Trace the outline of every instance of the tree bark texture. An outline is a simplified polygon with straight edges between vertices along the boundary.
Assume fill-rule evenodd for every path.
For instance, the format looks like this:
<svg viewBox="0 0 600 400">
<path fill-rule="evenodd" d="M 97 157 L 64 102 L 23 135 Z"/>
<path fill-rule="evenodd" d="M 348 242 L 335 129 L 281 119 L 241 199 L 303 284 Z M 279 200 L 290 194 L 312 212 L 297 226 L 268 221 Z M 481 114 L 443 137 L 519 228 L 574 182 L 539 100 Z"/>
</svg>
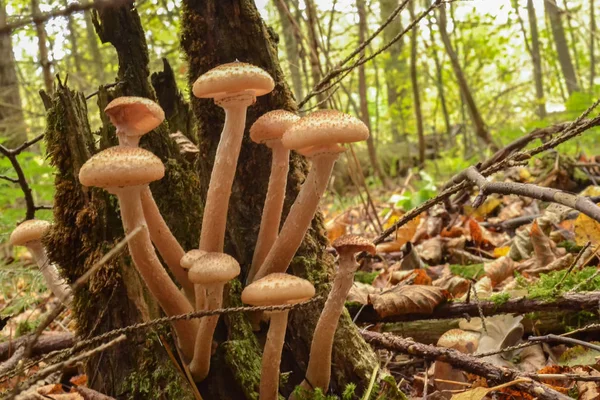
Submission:
<svg viewBox="0 0 600 400">
<path fill-rule="evenodd" d="M 182 44 L 188 58 L 190 84 L 203 73 L 218 65 L 236 60 L 251 63 L 264 69 L 275 79 L 275 88 L 272 93 L 257 98 L 256 103 L 248 109 L 246 131 L 259 116 L 270 110 L 281 109 L 296 111 L 296 105 L 277 61 L 276 41 L 270 29 L 265 26 L 252 0 L 186 0 L 183 4 L 182 27 Z M 225 251 L 235 257 L 242 266 L 242 281 L 250 266 L 260 223 L 260 218 L 268 183 L 271 152 L 264 146 L 253 143 L 246 134 L 243 141 L 229 206 Z M 244 315 L 229 315 L 221 319 L 216 335 L 219 345 L 212 362 L 212 369 L 201 389 L 205 397 L 223 399 L 256 398 L 259 384 L 261 350 Z M 332 386 L 334 392 L 341 392 L 347 383 L 356 382 L 360 388 L 365 388 L 376 361 L 373 353 L 360 337 L 346 312 L 341 320 L 333 355 L 334 362 Z M 280 388 L 281 394 L 287 394 L 303 379 L 314 328 L 325 299 L 291 312 L 281 370 L 293 372 L 287 384 Z M 311 280 L 316 286 L 319 294 L 326 295 L 333 260 L 325 251 L 326 240 L 323 234 L 322 216 L 317 214 L 288 272 Z M 205 197 L 216 150 L 224 120 L 224 112 L 212 100 L 192 98 L 192 108 L 198 122 L 200 155 L 198 163 L 201 185 L 200 196 Z M 284 220 L 305 176 L 306 161 L 292 152 L 283 215 Z M 235 283 L 225 300 L 225 305 L 233 306 L 239 303 L 240 283 Z M 263 328 L 261 338 L 267 333 Z"/>
<path fill-rule="evenodd" d="M 580 90 L 577 80 L 575 71 L 569 51 L 569 47 L 567 42 L 560 12 L 555 0 L 544 0 L 545 9 L 550 21 L 550 26 L 554 40 L 556 50 L 563 77 L 566 83 L 568 94 L 571 95 L 575 92 Z"/>
<path fill-rule="evenodd" d="M 297 30 L 293 27 L 290 18 L 291 13 L 290 6 L 290 2 L 285 0 L 273 0 L 278 12 L 281 25 L 281 31 L 284 37 L 286 56 L 288 61 L 291 77 L 293 92 L 297 100 L 301 100 L 304 96 L 302 77 L 300 67 L 301 69 L 300 53 L 303 51 L 300 43 L 301 39 L 296 33 Z"/>
<path fill-rule="evenodd" d="M 311 69 L 311 74 L 313 82 L 313 87 L 317 85 L 321 79 L 323 75 L 321 67 L 321 63 L 319 54 L 320 52 L 319 40 L 317 31 L 318 17 L 316 14 L 316 8 L 313 0 L 305 0 L 306 14 L 306 23 L 308 32 L 309 44 L 309 57 Z M 316 95 L 317 103 L 317 107 L 321 109 L 327 108 L 327 93 L 323 92 Z"/>
<path fill-rule="evenodd" d="M 49 58 L 47 42 L 47 35 L 43 21 L 42 23 L 36 23 L 36 30 L 38 42 L 39 55 L 39 62 L 42 69 L 44 83 L 47 94 L 52 94 L 53 88 L 52 66 Z M 40 14 L 39 4 L 38 0 L 31 0 L 32 17 L 34 17 Z"/>
<path fill-rule="evenodd" d="M 46 242 L 50 259 L 58 264 L 69 281 L 74 281 L 88 269 L 124 235 L 114 197 L 99 189 L 82 187 L 78 180 L 78 172 L 82 164 L 94 153 L 117 143 L 114 130 L 104 113 L 100 115 L 104 124 L 100 131 L 99 149 L 95 147 L 87 120 L 87 109 L 83 95 L 60 85 L 49 110 L 46 137 L 50 160 L 57 169 L 54 209 L 54 224 Z M 92 357 L 87 364 L 91 384 L 94 389 L 118 398 L 193 398 L 188 386 L 172 364 L 158 338 L 158 334 L 169 336 L 166 328 L 155 332 L 140 332 L 129 336 L 125 344 L 116 346 L 96 357 Z M 74 310 L 78 323 L 78 336 L 87 337 L 146 320 L 160 315 L 154 299 L 149 295 L 129 258 L 124 255 L 111 261 L 91 278 L 86 288 L 75 295 Z M 197 222 L 200 217 L 200 205 L 197 195 L 199 182 L 190 165 L 182 159 L 177 148 L 167 133 L 167 128 L 163 125 L 142 138 L 141 145 L 156 154 L 165 164 L 165 177 L 151 186 L 156 201 L 165 219 L 180 242 L 186 249 L 194 248 L 199 236 Z M 95 25 L 102 40 L 110 43 L 116 48 L 119 61 L 118 80 L 124 83 L 109 91 L 101 88 L 97 98 L 101 110 L 112 99 L 121 95 L 134 95 L 157 99 L 149 82 L 148 56 L 144 35 L 137 12 L 131 3 L 118 8 L 104 8 L 94 14 Z"/>
<path fill-rule="evenodd" d="M 594 4 L 594 0 L 590 0 L 590 40 L 589 44 L 590 64 L 590 79 L 589 83 L 590 87 L 590 92 L 594 93 L 594 85 L 596 70 L 595 44 L 596 40 L 595 36 L 597 31 L 596 26 L 596 20 Z"/>
<path fill-rule="evenodd" d="M 527 5 L 528 17 L 531 34 L 531 54 L 533 65 L 533 70 L 536 94 L 536 98 L 538 103 L 538 114 L 540 118 L 546 118 L 546 112 L 542 69 L 538 28 L 537 23 L 537 18 L 533 0 L 527 0 Z"/>
<path fill-rule="evenodd" d="M 10 148 L 16 147 L 27 140 L 26 129 L 19 90 L 15 59 L 10 35 L 0 35 L 0 136 L 9 139 L 2 144 Z M 0 0 L 0 25 L 6 24 L 7 16 L 5 6 L 5 0 Z"/>
<path fill-rule="evenodd" d="M 416 24 L 411 30 L 410 47 L 411 45 L 410 69 L 411 83 L 413 95 L 413 105 L 417 130 L 419 147 L 419 164 L 424 166 L 425 160 L 425 141 L 423 125 L 423 121 L 417 71 L 417 37 L 418 27 Z M 411 20 L 415 20 L 415 2 L 411 2 L 409 6 Z"/>
</svg>

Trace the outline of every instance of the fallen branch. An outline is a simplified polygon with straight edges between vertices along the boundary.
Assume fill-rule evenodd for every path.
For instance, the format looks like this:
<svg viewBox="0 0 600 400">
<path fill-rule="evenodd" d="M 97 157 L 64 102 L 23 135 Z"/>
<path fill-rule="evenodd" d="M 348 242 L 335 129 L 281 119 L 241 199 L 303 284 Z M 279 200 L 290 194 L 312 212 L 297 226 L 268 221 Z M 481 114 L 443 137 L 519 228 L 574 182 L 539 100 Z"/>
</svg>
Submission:
<svg viewBox="0 0 600 400">
<path fill-rule="evenodd" d="M 561 310 L 567 310 L 574 312 L 586 310 L 597 312 L 600 304 L 600 291 L 581 293 L 566 293 L 550 301 L 525 298 L 511 299 L 501 304 L 490 301 L 481 301 L 477 303 L 470 303 L 458 302 L 441 304 L 430 314 L 408 314 L 389 316 L 382 318 L 377 314 L 371 305 L 364 306 L 356 322 L 394 322 L 437 319 L 446 319 L 470 317 L 479 317 L 479 307 L 485 316 L 500 314 L 523 314 L 531 312 L 555 312 Z M 351 314 L 355 311 L 351 309 Z"/>
<path fill-rule="evenodd" d="M 61 350 L 70 347 L 74 344 L 74 335 L 69 332 L 64 333 L 54 334 L 45 334 L 39 337 L 39 338 L 32 348 L 31 356 L 39 356 L 55 350 Z M 14 352 L 25 344 L 32 338 L 32 334 L 31 335 L 23 336 L 15 340 L 0 343 L 0 361 L 3 361 L 11 357 Z"/>
<path fill-rule="evenodd" d="M 388 334 L 382 334 L 369 331 L 365 331 L 361 333 L 367 342 L 373 345 L 396 351 L 433 361 L 438 360 L 448 363 L 455 367 L 470 373 L 486 378 L 490 383 L 497 384 L 507 383 L 518 379 L 527 378 L 532 378 L 526 374 L 522 374 L 517 371 L 506 368 L 500 368 L 490 363 L 478 359 L 470 355 L 459 352 L 453 349 L 437 347 L 416 342 L 412 340 Z M 571 398 L 534 380 L 520 383 L 514 386 L 519 390 L 525 392 L 538 399 L 545 400 L 566 400 Z"/>
</svg>

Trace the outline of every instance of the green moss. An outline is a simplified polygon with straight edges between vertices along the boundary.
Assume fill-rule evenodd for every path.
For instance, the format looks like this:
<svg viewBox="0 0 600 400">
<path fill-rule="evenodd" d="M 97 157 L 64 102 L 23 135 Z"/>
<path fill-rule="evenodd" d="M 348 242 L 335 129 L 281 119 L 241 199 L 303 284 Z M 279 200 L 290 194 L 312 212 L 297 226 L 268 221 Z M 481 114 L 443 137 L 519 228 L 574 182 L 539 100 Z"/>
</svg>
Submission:
<svg viewBox="0 0 600 400">
<path fill-rule="evenodd" d="M 565 240 L 557 244 L 557 247 L 561 247 L 566 249 L 568 253 L 578 253 L 582 248 L 582 246 L 577 245 L 575 241 L 569 240 Z"/>
<path fill-rule="evenodd" d="M 484 268 L 483 264 L 474 264 L 470 265 L 450 265 L 449 267 L 451 272 L 456 275 L 469 279 L 478 279 L 484 275 Z"/>
<path fill-rule="evenodd" d="M 497 305 L 499 306 L 505 304 L 511 298 L 509 293 L 498 293 L 491 296 L 490 296 L 489 300 L 493 302 Z"/>
<path fill-rule="evenodd" d="M 379 274 L 379 272 L 373 272 L 357 271 L 355 274 L 354 280 L 360 282 L 367 284 L 372 284 L 372 283 Z"/>
<path fill-rule="evenodd" d="M 518 277 L 518 283 L 522 286 L 527 289 L 530 297 L 535 299 L 550 300 L 561 294 L 570 290 L 579 284 L 585 281 L 589 278 L 597 271 L 597 267 L 588 267 L 578 271 L 572 271 L 568 275 L 566 270 L 552 272 L 548 274 L 542 274 L 537 281 L 532 284 L 524 283 L 523 279 Z M 600 276 L 597 277 L 578 289 L 585 291 L 594 290 L 600 287 Z M 566 277 L 562 283 L 559 291 L 555 290 L 566 274 Z"/>
<path fill-rule="evenodd" d="M 559 365 L 567 366 L 590 365 L 596 365 L 596 359 L 600 354 L 600 352 L 595 350 L 582 347 L 584 346 L 577 345 L 566 350 L 560 357 L 559 361 Z M 600 342 L 590 342 L 597 345 L 598 345 Z"/>
<path fill-rule="evenodd" d="M 15 337 L 20 337 L 28 334 L 33 332 L 39 325 L 41 319 L 37 319 L 32 321 L 30 320 L 26 320 L 22 321 L 17 325 L 15 333 Z"/>
</svg>

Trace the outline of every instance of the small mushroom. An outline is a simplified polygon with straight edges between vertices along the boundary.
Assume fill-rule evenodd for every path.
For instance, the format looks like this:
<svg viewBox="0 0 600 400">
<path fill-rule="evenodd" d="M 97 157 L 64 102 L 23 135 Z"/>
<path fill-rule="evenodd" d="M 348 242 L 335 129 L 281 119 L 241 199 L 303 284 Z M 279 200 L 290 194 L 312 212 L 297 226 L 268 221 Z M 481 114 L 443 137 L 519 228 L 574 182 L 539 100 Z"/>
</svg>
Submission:
<svg viewBox="0 0 600 400">
<path fill-rule="evenodd" d="M 123 226 L 126 232 L 130 232 L 139 226 L 147 226 L 141 204 L 141 194 L 150 182 L 161 179 L 164 174 L 164 167 L 160 159 L 153 154 L 141 148 L 116 146 L 109 148 L 98 153 L 85 162 L 79 173 L 79 179 L 82 185 L 100 187 L 117 196 L 119 202 Z M 161 264 L 155 252 L 147 229 L 144 229 L 127 243 L 134 263 L 150 291 L 158 301 L 165 313 L 169 316 L 193 312 L 193 307 L 183 294 L 179 291 Z M 191 360 L 193 353 L 193 345 L 199 322 L 195 320 L 180 320 L 173 323 L 183 354 Z"/>
<path fill-rule="evenodd" d="M 236 61 L 231 63 L 221 65 L 208 71 L 197 79 L 193 86 L 193 94 L 199 98 L 213 98 L 216 104 L 225 110 L 225 122 L 215 156 L 214 166 L 212 171 L 204 211 L 199 249 L 209 252 L 223 252 L 228 206 L 246 121 L 246 111 L 248 106 L 253 105 L 257 97 L 273 91 L 274 81 L 268 73 L 253 65 Z"/>
<path fill-rule="evenodd" d="M 194 261 L 189 271 L 189 278 L 197 286 L 203 287 L 206 291 L 207 303 L 205 309 L 210 310 L 221 308 L 223 295 L 223 291 L 225 284 L 239 275 L 240 271 L 239 263 L 232 257 L 223 253 L 207 253 Z M 194 356 L 190 364 L 190 371 L 196 382 L 204 380 L 208 374 L 210 367 L 211 347 L 213 335 L 220 315 L 215 315 L 202 318 L 195 342 Z"/>
<path fill-rule="evenodd" d="M 295 304 L 312 298 L 315 294 L 315 287 L 308 281 L 298 277 L 282 273 L 274 273 L 256 281 L 249 285 L 243 290 L 241 298 L 244 303 L 254 306 L 269 306 Z M 279 382 L 279 370 L 281 359 L 281 354 L 285 338 L 289 310 L 269 311 L 271 321 L 263 352 L 261 372 L 260 391 L 260 400 L 278 400 Z"/>
<path fill-rule="evenodd" d="M 298 150 L 312 161 L 311 168 L 276 240 L 254 278 L 259 279 L 271 273 L 286 271 L 294 255 L 301 243 L 317 209 L 330 177 L 335 162 L 340 154 L 345 149 L 337 144 L 366 140 L 369 135 L 368 129 L 364 123 L 355 117 L 333 110 L 319 110 L 302 118 L 285 132 L 282 141 L 283 145 L 290 149 Z"/>
<path fill-rule="evenodd" d="M 165 115 L 163 110 L 158 104 L 151 100 L 143 97 L 123 96 L 115 99 L 108 104 L 104 110 L 116 128 L 120 146 L 138 147 L 141 137 L 156 128 L 164 121 Z M 179 262 L 184 254 L 184 250 L 172 233 L 161 214 L 152 195 L 150 188 L 146 186 L 141 193 L 142 206 L 152 242 L 153 242 L 177 281 L 183 288 L 188 298 L 194 300 L 193 286 L 188 279 L 187 272 L 181 269 Z"/>
<path fill-rule="evenodd" d="M 345 235 L 335 240 L 332 244 L 339 254 L 339 268 L 335 276 L 332 288 L 329 294 L 315 329 L 311 346 L 309 361 L 305 378 L 300 386 L 306 390 L 312 390 L 319 387 L 325 394 L 329 386 L 331 371 L 331 359 L 334 336 L 340 316 L 344 308 L 346 298 L 353 284 L 355 272 L 359 265 L 355 260 L 355 253 L 366 251 L 374 255 L 377 249 L 371 242 L 361 237 L 353 235 Z"/>
<path fill-rule="evenodd" d="M 50 223 L 46 221 L 33 219 L 35 220 L 28 220 L 20 224 L 10 235 L 10 243 L 15 246 L 24 246 L 28 248 L 36 262 L 49 288 L 59 300 L 65 304 L 70 303 L 72 294 L 70 286 L 62 279 L 55 265 L 49 262 L 46 252 L 40 240 L 50 227 Z"/>
<path fill-rule="evenodd" d="M 193 249 L 188 252 L 181 258 L 180 265 L 184 270 L 189 271 L 197 260 L 201 257 L 208 253 L 198 249 Z M 206 292 L 205 288 L 201 285 L 194 285 L 195 293 L 195 310 L 199 311 L 203 310 L 206 305 L 205 303 L 206 297 Z"/>
<path fill-rule="evenodd" d="M 289 150 L 282 145 L 281 139 L 285 131 L 301 118 L 290 111 L 276 110 L 267 113 L 257 119 L 250 129 L 250 137 L 254 142 L 263 144 L 272 149 L 272 155 L 271 172 L 257 240 L 251 267 L 248 273 L 247 281 L 251 282 L 254 276 L 276 239 L 279 231 L 281 216 L 285 195 L 287 176 L 289 169 Z"/>
</svg>

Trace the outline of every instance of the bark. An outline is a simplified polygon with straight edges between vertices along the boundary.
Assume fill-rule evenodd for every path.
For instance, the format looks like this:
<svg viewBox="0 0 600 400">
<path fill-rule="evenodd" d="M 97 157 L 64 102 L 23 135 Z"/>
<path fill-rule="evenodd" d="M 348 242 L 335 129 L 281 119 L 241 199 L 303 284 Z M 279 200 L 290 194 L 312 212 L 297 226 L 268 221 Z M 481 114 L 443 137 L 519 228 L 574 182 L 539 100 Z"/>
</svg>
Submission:
<svg viewBox="0 0 600 400">
<path fill-rule="evenodd" d="M 7 147 L 12 148 L 19 145 L 27 140 L 26 128 L 23 114 L 15 61 L 10 35 L 0 35 L 0 137 L 8 138 L 3 144 Z M 7 16 L 5 6 L 5 0 L 0 0 L 0 25 L 6 24 Z"/>
<path fill-rule="evenodd" d="M 417 128 L 419 148 L 419 161 L 420 165 L 424 165 L 425 161 L 425 141 L 423 125 L 423 119 L 422 114 L 417 72 L 417 24 L 412 29 L 410 42 L 411 46 L 410 69 L 412 91 L 413 93 L 413 104 L 415 116 L 415 120 Z M 409 6 L 411 20 L 415 20 L 415 2 L 411 2 Z"/>
<path fill-rule="evenodd" d="M 94 26 L 92 18 L 92 12 L 89 10 L 84 11 L 84 15 L 86 34 L 88 44 L 88 48 L 92 59 L 91 64 L 93 67 L 95 73 L 95 77 L 98 81 L 103 82 L 105 73 L 104 74 L 104 70 L 100 49 L 98 45 L 98 39 L 94 29 Z"/>
<path fill-rule="evenodd" d="M 545 11 L 550 19 L 550 26 L 554 40 L 555 46 L 563 77 L 566 83 L 568 94 L 571 95 L 575 92 L 580 90 L 577 81 L 575 70 L 571 59 L 560 12 L 555 0 L 544 0 Z"/>
<path fill-rule="evenodd" d="M 450 118 L 446 98 L 442 64 L 439 58 L 438 50 L 436 49 L 433 28 L 433 22 L 431 17 L 429 17 L 428 22 L 430 34 L 430 42 L 429 46 L 431 50 L 436 70 L 436 83 L 442 109 L 446 133 L 450 141 L 453 142 L 454 140 L 450 123 Z"/>
<path fill-rule="evenodd" d="M 294 95 L 297 100 L 303 99 L 304 94 L 301 71 L 300 70 L 300 57 L 299 55 L 301 51 L 300 43 L 301 37 L 300 39 L 296 33 L 296 29 L 292 26 L 292 22 L 290 20 L 290 2 L 286 0 L 273 0 L 278 12 L 281 25 L 281 32 L 283 33 L 286 55 L 290 71 Z"/>
<path fill-rule="evenodd" d="M 596 26 L 595 11 L 594 4 L 594 0 L 590 0 L 590 42 L 589 46 L 590 60 L 590 90 L 593 94 L 594 88 L 594 84 L 596 71 L 595 46 Z"/>
<path fill-rule="evenodd" d="M 581 82 L 581 70 L 579 60 L 579 55 L 577 47 L 578 42 L 575 36 L 575 30 L 572 23 L 572 11 L 569 9 L 567 0 L 563 0 L 564 12 L 566 16 L 566 21 L 569 35 L 571 43 L 567 43 L 569 49 L 572 53 L 574 62 L 575 77 L 579 86 L 582 87 Z"/>
<path fill-rule="evenodd" d="M 183 3 L 182 30 L 182 44 L 187 55 L 190 68 L 190 83 L 203 73 L 217 65 L 238 59 L 261 67 L 271 74 L 276 83 L 273 93 L 257 98 L 256 104 L 248 108 L 246 129 L 261 115 L 270 110 L 281 109 L 296 111 L 296 106 L 282 73 L 276 55 L 276 41 L 262 21 L 252 0 L 188 0 Z M 240 155 L 229 208 L 225 251 L 235 257 L 242 266 L 242 280 L 250 267 L 270 172 L 270 150 L 264 146 L 255 144 L 245 134 Z M 201 388 L 205 398 L 233 399 L 256 398 L 259 385 L 261 351 L 245 317 L 240 314 L 223 317 L 214 337 L 220 343 L 211 363 L 212 369 Z M 332 391 L 340 393 L 348 382 L 356 382 L 360 388 L 365 388 L 375 363 L 374 354 L 361 338 L 346 313 L 341 319 L 333 357 L 335 366 L 332 379 Z M 287 394 L 303 379 L 313 332 L 323 301 L 291 312 L 281 371 L 292 371 L 289 381 L 279 389 L 282 394 Z M 326 294 L 328 277 L 333 261 L 326 253 L 321 214 L 317 215 L 288 271 L 293 274 L 311 279 L 315 283 L 320 294 Z M 206 196 L 214 156 L 223 124 L 223 112 L 211 100 L 192 98 L 192 108 L 198 121 L 200 149 L 204 152 L 198 163 L 201 185 L 200 196 Z M 291 156 L 284 213 L 285 218 L 303 180 L 306 167 L 304 159 L 293 152 Z M 240 283 L 236 282 L 225 299 L 225 305 L 233 306 L 239 304 Z M 263 329 L 261 337 L 267 332 Z"/>
<path fill-rule="evenodd" d="M 534 6 L 533 0 L 527 0 L 527 7 L 530 31 L 531 31 L 531 54 L 533 65 L 533 70 L 536 93 L 536 97 L 538 104 L 538 114 L 540 118 L 545 118 L 546 114 L 543 80 L 540 49 L 539 36 L 537 24 L 537 18 Z"/>
<path fill-rule="evenodd" d="M 32 349 L 31 357 L 35 357 L 57 350 L 61 350 L 73 346 L 74 342 L 74 335 L 69 332 L 64 333 L 52 334 L 45 334 L 40 336 Z M 0 343 L 0 361 L 4 361 L 10 357 L 11 357 L 15 350 L 27 343 L 27 341 L 31 339 L 31 335 L 27 335 L 11 341 Z"/>
<path fill-rule="evenodd" d="M 384 173 L 379 163 L 373 137 L 373 133 L 371 129 L 370 116 L 368 105 L 365 65 L 363 64 L 358 67 L 358 84 L 360 111 L 360 117 L 371 133 L 367 141 L 369 160 L 376 176 L 380 178 L 382 182 L 386 183 L 387 177 Z M 359 43 L 364 42 L 366 34 L 367 25 L 367 21 L 365 0 L 357 0 L 356 5 L 358 10 L 359 20 L 359 32 L 358 39 Z M 362 51 L 359 56 L 364 58 L 365 54 L 364 51 Z"/>
<path fill-rule="evenodd" d="M 71 43 L 71 56 L 74 62 L 75 70 L 80 75 L 82 71 L 81 55 L 78 43 L 78 33 L 76 32 L 75 23 L 73 19 L 72 14 L 69 13 L 67 16 L 67 26 L 69 34 L 69 39 Z M 68 0 L 63 0 L 63 6 L 66 7 L 68 6 Z"/>
<path fill-rule="evenodd" d="M 39 62 L 42 69 L 44 84 L 46 93 L 51 94 L 53 93 L 53 87 L 52 66 L 49 59 L 47 40 L 47 34 L 45 28 L 44 23 L 36 23 L 36 32 L 38 41 L 39 57 Z M 34 18 L 41 13 L 38 0 L 31 0 L 32 13 Z"/>
<path fill-rule="evenodd" d="M 320 49 L 317 28 L 318 23 L 315 5 L 313 0 L 305 0 L 306 13 L 307 17 L 306 23 L 308 32 L 309 46 L 310 46 L 309 53 L 312 81 L 313 79 L 313 86 L 317 85 L 320 81 L 322 77 L 322 71 L 320 62 L 319 49 Z M 321 109 L 327 108 L 326 100 L 328 95 L 324 92 L 316 94 L 317 103 L 317 107 Z"/>
<path fill-rule="evenodd" d="M 440 29 L 440 33 L 446 52 L 448 55 L 456 78 L 459 86 L 460 92 L 470 116 L 477 137 L 487 145 L 490 145 L 495 151 L 496 147 L 476 104 L 470 88 L 463 71 L 456 53 L 454 49 L 447 31 L 447 19 L 445 7 L 439 7 L 438 22 Z"/>
</svg>

